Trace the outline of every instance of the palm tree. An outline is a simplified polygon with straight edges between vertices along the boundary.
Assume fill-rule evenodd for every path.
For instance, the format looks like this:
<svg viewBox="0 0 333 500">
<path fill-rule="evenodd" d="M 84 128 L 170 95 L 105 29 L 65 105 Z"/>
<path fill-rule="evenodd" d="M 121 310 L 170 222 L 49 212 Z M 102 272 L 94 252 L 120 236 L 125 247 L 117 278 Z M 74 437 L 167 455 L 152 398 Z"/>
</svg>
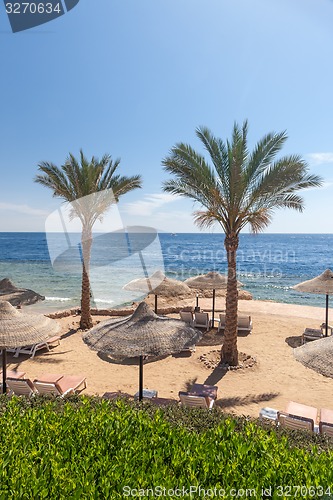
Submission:
<svg viewBox="0 0 333 500">
<path fill-rule="evenodd" d="M 236 258 L 240 231 L 248 224 L 254 233 L 265 229 L 271 221 L 274 210 L 280 208 L 291 208 L 299 211 L 303 211 L 303 198 L 296 192 L 302 189 L 320 186 L 322 181 L 319 176 L 309 174 L 306 162 L 299 155 L 290 155 L 275 159 L 287 139 L 286 132 L 267 134 L 258 142 L 251 153 L 248 149 L 247 140 L 248 124 L 245 120 L 242 127 L 235 123 L 233 129 L 231 141 L 225 141 L 214 136 L 208 128 L 202 126 L 196 130 L 196 134 L 208 153 L 212 164 L 208 163 L 203 155 L 197 152 L 189 145 L 182 143 L 176 144 L 162 163 L 166 171 L 173 175 L 173 179 L 163 182 L 164 191 L 193 199 L 200 204 L 202 209 L 194 212 L 195 221 L 199 227 L 209 227 L 218 221 L 225 234 L 224 244 L 227 253 L 228 275 L 226 298 L 226 315 L 225 338 L 221 352 L 222 361 L 234 366 L 238 364 L 237 337 L 237 318 L 238 298 L 236 274 Z"/>
<path fill-rule="evenodd" d="M 61 198 L 67 202 L 71 203 L 72 216 L 80 219 L 82 226 L 81 242 L 82 256 L 82 280 L 80 329 L 87 329 L 93 326 L 91 317 L 90 298 L 90 280 L 89 276 L 92 241 L 92 229 L 95 222 L 102 217 L 112 204 L 118 201 L 121 196 L 134 189 L 141 187 L 141 175 L 131 177 L 121 176 L 116 173 L 120 163 L 119 159 L 113 161 L 110 155 L 104 155 L 100 161 L 94 157 L 89 161 L 80 150 L 80 163 L 71 153 L 62 166 L 58 167 L 51 162 L 42 162 L 38 165 L 38 169 L 41 173 L 34 178 L 36 182 L 53 190 L 53 196 Z"/>
</svg>

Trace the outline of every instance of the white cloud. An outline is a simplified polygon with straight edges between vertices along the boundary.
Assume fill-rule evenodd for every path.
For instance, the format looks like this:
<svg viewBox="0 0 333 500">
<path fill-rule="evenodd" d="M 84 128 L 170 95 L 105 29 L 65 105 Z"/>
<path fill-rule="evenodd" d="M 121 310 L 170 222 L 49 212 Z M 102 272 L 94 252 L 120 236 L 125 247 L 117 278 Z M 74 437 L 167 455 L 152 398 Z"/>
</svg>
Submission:
<svg viewBox="0 0 333 500">
<path fill-rule="evenodd" d="M 320 165 L 324 164 L 333 163 L 333 152 L 328 152 L 326 153 L 313 153 L 306 155 L 309 160 L 309 162 L 313 164 L 314 165 Z"/>
<path fill-rule="evenodd" d="M 47 216 L 49 213 L 43 210 L 34 208 L 29 206 L 30 205 L 23 204 L 1 203 L 0 204 L 0 210 L 13 212 L 22 214 L 26 215 L 39 216 Z"/>
<path fill-rule="evenodd" d="M 128 215 L 143 216 L 150 216 L 155 215 L 159 208 L 165 205 L 173 202 L 179 200 L 179 197 L 171 194 L 165 193 L 160 193 L 156 194 L 151 194 L 145 195 L 144 199 L 136 201 L 137 202 L 127 203 L 122 206 L 122 210 Z"/>
</svg>

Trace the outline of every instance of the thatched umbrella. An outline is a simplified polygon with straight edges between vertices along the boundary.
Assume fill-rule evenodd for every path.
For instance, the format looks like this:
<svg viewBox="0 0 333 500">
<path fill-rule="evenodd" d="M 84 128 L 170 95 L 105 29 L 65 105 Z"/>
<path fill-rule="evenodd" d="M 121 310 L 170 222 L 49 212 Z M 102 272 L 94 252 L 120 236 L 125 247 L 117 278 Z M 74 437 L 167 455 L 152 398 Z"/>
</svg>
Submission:
<svg viewBox="0 0 333 500">
<path fill-rule="evenodd" d="M 157 313 L 157 296 L 172 297 L 183 295 L 189 295 L 192 293 L 189 287 L 184 282 L 166 277 L 161 271 L 157 271 L 148 278 L 142 278 L 133 280 L 126 284 L 122 289 L 126 290 L 142 292 L 142 294 L 155 294 L 155 313 Z"/>
<path fill-rule="evenodd" d="M 299 347 L 294 349 L 294 355 L 297 360 L 307 367 L 327 377 L 333 378 L 333 367 L 332 363 L 333 355 L 333 337 L 329 337 L 309 342 Z"/>
<path fill-rule="evenodd" d="M 18 310 L 12 306 L 8 301 L 0 301 L 0 348 L 2 351 L 3 388 L 3 393 L 6 393 L 6 349 L 26 346 L 36 344 L 40 342 L 44 342 L 52 336 L 59 332 L 61 326 L 54 320 L 50 319 L 43 315 L 39 314 L 28 314 Z"/>
<path fill-rule="evenodd" d="M 192 277 L 184 281 L 190 288 L 194 288 L 203 290 L 208 289 L 213 289 L 212 317 L 212 323 L 214 327 L 215 298 L 215 289 L 227 289 L 227 276 L 226 276 L 214 271 L 213 271 L 206 274 Z M 241 282 L 237 282 L 237 286 L 239 287 L 243 286 Z"/>
<path fill-rule="evenodd" d="M 329 299 L 329 295 L 333 295 L 333 273 L 329 268 L 320 275 L 312 279 L 303 282 L 292 287 L 294 289 L 300 292 L 304 292 L 318 294 L 325 294 L 326 296 L 325 333 L 326 338 L 328 334 L 328 317 Z"/>
<path fill-rule="evenodd" d="M 159 356 L 173 354 L 194 346 L 201 338 L 203 333 L 180 320 L 156 315 L 145 302 L 141 302 L 135 311 L 131 316 L 121 319 L 114 319 L 103 321 L 83 335 L 84 342 L 92 349 L 107 354 L 116 359 L 139 357 L 140 361 L 139 368 L 139 400 L 142 400 L 143 390 L 143 356 Z"/>
</svg>

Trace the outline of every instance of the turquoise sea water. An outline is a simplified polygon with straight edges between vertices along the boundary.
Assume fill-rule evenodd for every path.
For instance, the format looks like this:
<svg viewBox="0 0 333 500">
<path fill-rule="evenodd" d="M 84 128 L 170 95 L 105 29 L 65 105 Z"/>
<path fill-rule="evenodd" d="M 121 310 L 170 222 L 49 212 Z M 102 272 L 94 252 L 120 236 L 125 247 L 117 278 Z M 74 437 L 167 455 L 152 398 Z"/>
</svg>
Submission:
<svg viewBox="0 0 333 500">
<path fill-rule="evenodd" d="M 213 270 L 225 273 L 227 266 L 222 234 L 181 233 L 177 234 L 161 233 L 155 236 L 139 235 L 135 241 L 113 236 L 96 239 L 93 248 L 91 276 L 92 290 L 92 303 L 98 307 L 114 307 L 141 298 L 138 293 L 125 291 L 123 287 L 129 280 L 142 277 L 164 267 L 166 275 L 181 280 Z M 259 235 L 241 234 L 238 252 L 238 279 L 244 284 L 244 288 L 253 294 L 254 299 L 319 306 L 324 306 L 324 296 L 299 293 L 290 289 L 293 285 L 316 276 L 333 265 L 332 259 L 333 234 L 263 234 Z M 60 253 L 63 249 L 60 243 L 61 235 L 55 234 L 47 241 L 45 233 L 0 233 L 0 279 L 8 276 L 17 286 L 33 289 L 47 298 L 39 308 L 44 310 L 61 309 L 78 306 L 81 292 L 80 263 L 76 255 L 76 264 L 72 265 L 72 253 L 54 261 L 54 256 Z"/>
</svg>

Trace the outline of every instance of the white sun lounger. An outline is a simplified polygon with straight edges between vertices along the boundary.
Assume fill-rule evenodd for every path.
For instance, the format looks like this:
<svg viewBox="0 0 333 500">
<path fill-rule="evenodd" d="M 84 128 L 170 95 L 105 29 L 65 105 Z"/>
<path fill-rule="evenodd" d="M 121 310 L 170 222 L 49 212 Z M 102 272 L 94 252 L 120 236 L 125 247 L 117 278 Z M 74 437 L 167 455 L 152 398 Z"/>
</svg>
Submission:
<svg viewBox="0 0 333 500">
<path fill-rule="evenodd" d="M 39 394 L 44 394 L 64 397 L 64 396 L 76 393 L 81 389 L 82 390 L 86 388 L 86 378 L 83 376 L 70 376 L 58 374 L 47 374 L 39 377 L 34 380 L 34 384 Z"/>
<path fill-rule="evenodd" d="M 55 336 L 51 338 L 46 340 L 46 341 L 31 345 L 29 345 L 8 350 L 10 352 L 15 352 L 14 357 L 18 357 L 21 354 L 28 354 L 33 359 L 37 351 L 41 350 L 46 348 L 49 352 L 51 346 L 60 345 L 60 338 L 59 336 Z"/>
</svg>

